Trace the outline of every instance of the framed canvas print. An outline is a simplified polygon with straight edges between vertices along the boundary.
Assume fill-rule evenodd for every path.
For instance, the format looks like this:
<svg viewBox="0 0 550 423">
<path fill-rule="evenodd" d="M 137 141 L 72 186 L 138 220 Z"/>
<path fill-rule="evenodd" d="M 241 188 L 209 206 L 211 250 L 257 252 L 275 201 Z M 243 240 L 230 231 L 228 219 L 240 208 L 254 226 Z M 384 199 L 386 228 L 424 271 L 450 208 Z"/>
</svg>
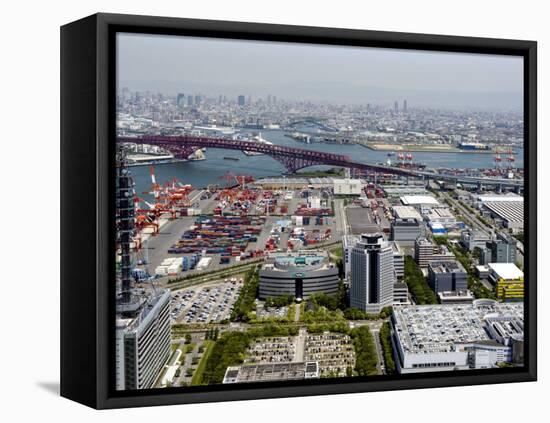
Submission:
<svg viewBox="0 0 550 423">
<path fill-rule="evenodd" d="M 92 407 L 107 408 L 528 381 L 536 380 L 536 42 L 121 15 L 96 14 L 61 28 L 61 354 L 61 395 Z"/>
</svg>

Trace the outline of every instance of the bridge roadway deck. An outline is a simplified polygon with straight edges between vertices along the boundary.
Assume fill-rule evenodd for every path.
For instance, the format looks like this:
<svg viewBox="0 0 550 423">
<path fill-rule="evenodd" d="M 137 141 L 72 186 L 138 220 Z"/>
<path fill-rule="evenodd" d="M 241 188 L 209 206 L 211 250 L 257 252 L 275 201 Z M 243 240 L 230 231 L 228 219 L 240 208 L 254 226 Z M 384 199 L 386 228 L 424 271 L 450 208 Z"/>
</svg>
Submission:
<svg viewBox="0 0 550 423">
<path fill-rule="evenodd" d="M 268 155 L 282 163 L 289 172 L 293 173 L 302 168 L 317 165 L 325 165 L 351 168 L 373 173 L 393 174 L 403 176 L 450 181 L 457 183 L 486 185 L 508 187 L 522 188 L 524 184 L 523 179 L 513 179 L 478 177 L 435 173 L 411 169 L 352 161 L 349 156 L 306 149 L 283 146 L 252 141 L 246 141 L 212 137 L 184 135 L 180 136 L 171 136 L 152 135 L 136 137 L 118 137 L 118 142 L 125 142 L 143 144 L 156 145 L 170 151 L 177 157 L 186 158 L 198 148 L 217 148 L 256 152 Z"/>
</svg>

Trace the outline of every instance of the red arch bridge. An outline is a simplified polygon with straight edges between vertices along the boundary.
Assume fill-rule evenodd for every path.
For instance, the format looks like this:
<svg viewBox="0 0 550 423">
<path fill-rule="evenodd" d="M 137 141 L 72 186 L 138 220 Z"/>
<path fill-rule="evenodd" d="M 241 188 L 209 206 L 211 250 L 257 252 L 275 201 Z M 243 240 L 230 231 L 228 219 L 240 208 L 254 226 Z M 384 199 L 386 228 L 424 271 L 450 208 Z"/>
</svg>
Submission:
<svg viewBox="0 0 550 423">
<path fill-rule="evenodd" d="M 152 136 L 128 137 L 118 137 L 116 141 L 129 143 L 155 145 L 171 152 L 176 158 L 186 159 L 196 150 L 202 148 L 217 148 L 261 153 L 267 155 L 280 162 L 289 173 L 295 173 L 297 170 L 311 166 L 320 165 L 336 166 L 359 170 L 365 172 L 376 172 L 412 176 L 416 176 L 415 172 L 407 169 L 373 165 L 352 161 L 349 156 L 312 150 L 289 147 L 252 141 L 247 141 L 210 137 L 185 135 L 181 136 L 172 136 L 150 135 Z"/>
</svg>

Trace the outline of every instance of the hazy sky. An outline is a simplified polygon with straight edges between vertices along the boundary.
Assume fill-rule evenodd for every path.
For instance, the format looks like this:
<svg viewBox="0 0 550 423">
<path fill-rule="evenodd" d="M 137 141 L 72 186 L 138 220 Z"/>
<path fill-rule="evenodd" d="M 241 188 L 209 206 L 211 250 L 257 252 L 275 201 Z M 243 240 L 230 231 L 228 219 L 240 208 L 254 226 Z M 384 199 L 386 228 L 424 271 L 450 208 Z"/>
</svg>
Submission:
<svg viewBox="0 0 550 423">
<path fill-rule="evenodd" d="M 464 54 L 387 49 L 237 40 L 134 34 L 118 34 L 117 50 L 118 88 L 127 87 L 133 90 L 148 90 L 170 94 L 175 93 L 236 96 L 240 94 L 265 97 L 268 93 L 284 99 L 319 101 L 335 103 L 392 104 L 397 99 L 400 103 L 406 98 L 410 106 L 432 106 L 509 109 L 521 110 L 523 91 L 523 58 L 509 56 Z"/>
</svg>

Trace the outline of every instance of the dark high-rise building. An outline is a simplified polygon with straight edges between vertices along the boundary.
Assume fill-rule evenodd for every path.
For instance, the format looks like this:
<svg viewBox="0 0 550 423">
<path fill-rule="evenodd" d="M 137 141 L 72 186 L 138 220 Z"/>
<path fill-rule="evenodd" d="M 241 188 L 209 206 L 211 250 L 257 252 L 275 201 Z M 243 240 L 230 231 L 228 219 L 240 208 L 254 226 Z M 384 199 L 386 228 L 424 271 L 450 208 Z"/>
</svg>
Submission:
<svg viewBox="0 0 550 423">
<path fill-rule="evenodd" d="M 490 248 L 491 252 L 491 262 L 496 263 L 515 263 L 517 256 L 517 242 L 514 238 L 507 234 L 502 232 L 497 234 L 497 239 L 493 240 L 488 244 Z"/>
<path fill-rule="evenodd" d="M 201 101 L 202 100 L 200 95 L 195 95 L 194 101 L 196 106 L 200 105 Z"/>
<path fill-rule="evenodd" d="M 239 95 L 238 98 L 238 105 L 240 106 L 244 106 L 245 104 L 245 96 L 243 95 Z"/>
<path fill-rule="evenodd" d="M 191 95 L 190 94 L 187 98 L 187 105 L 191 107 L 192 105 L 193 107 L 193 96 Z"/>
<path fill-rule="evenodd" d="M 182 107 L 185 106 L 185 94 L 183 93 L 178 93 L 177 95 L 176 104 L 178 107 Z"/>
<path fill-rule="evenodd" d="M 394 111 L 397 115 L 399 107 L 398 104 L 398 103 L 396 100 L 394 103 Z"/>
<path fill-rule="evenodd" d="M 350 305 L 363 311 L 370 313 L 378 313 L 385 307 L 393 304 L 393 292 L 395 281 L 394 257 L 391 245 L 383 240 L 383 236 L 378 233 L 373 234 L 363 234 L 351 251 L 351 266 Z"/>
<path fill-rule="evenodd" d="M 403 112 L 407 112 L 407 101 L 406 98 L 403 102 Z"/>
<path fill-rule="evenodd" d="M 120 149 L 117 153 L 116 183 L 117 249 L 120 253 L 120 264 L 117 268 L 116 335 L 115 355 L 116 359 L 116 390 L 133 389 L 145 389 L 153 387 L 163 368 L 170 353 L 170 291 L 143 293 L 137 293 L 133 287 L 131 272 L 133 265 L 130 243 L 134 230 L 134 207 L 132 199 L 133 184 L 124 151 Z"/>
</svg>

